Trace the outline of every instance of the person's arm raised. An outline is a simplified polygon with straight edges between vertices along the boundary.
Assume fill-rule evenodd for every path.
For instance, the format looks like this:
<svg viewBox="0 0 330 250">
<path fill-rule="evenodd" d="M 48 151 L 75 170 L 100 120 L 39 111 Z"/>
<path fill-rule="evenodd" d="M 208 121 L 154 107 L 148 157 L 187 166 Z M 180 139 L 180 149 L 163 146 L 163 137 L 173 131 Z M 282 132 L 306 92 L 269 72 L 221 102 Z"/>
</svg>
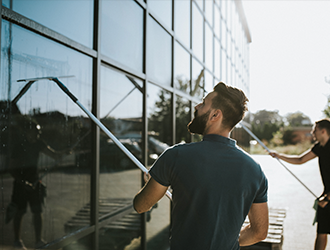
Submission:
<svg viewBox="0 0 330 250">
<path fill-rule="evenodd" d="M 271 152 L 269 153 L 272 157 L 277 158 L 292 164 L 302 164 L 306 162 L 315 158 L 316 156 L 311 150 L 311 148 L 300 155 L 292 155 L 280 154 L 276 152 Z"/>
<path fill-rule="evenodd" d="M 168 188 L 168 187 L 164 186 L 160 184 L 152 178 L 150 178 L 148 182 L 146 184 L 138 193 L 135 197 L 133 201 L 134 209 L 139 213 L 143 213 L 149 211 L 165 194 Z"/>
</svg>

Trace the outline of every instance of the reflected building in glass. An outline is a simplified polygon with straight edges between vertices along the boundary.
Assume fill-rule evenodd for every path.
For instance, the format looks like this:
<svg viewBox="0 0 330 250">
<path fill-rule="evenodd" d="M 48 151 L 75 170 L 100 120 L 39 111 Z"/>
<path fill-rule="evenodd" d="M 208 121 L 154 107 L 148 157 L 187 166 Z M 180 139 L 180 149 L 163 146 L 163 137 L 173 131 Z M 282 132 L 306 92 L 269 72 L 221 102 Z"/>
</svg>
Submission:
<svg viewBox="0 0 330 250">
<path fill-rule="evenodd" d="M 94 0 L 74 1 L 2 0 L 1 13 L 0 140 L 0 166 L 1 184 L 0 248 L 20 247 L 50 249 L 167 249 L 171 216 L 171 205 L 169 199 L 163 198 L 150 212 L 143 215 L 135 214 L 131 200 L 144 183 L 142 173 L 105 133 L 101 131 L 75 103 L 49 77 L 56 77 L 76 96 L 81 104 L 98 118 L 139 161 L 149 167 L 166 148 L 177 143 L 187 143 L 200 140 L 201 136 L 191 136 L 185 128 L 193 116 L 195 105 L 220 81 L 242 89 L 249 97 L 249 44 L 251 40 L 241 1 L 199 0 L 184 1 L 176 0 L 132 0 L 122 1 Z M 241 146 L 246 146 L 246 135 L 236 128 L 232 134 Z"/>
</svg>

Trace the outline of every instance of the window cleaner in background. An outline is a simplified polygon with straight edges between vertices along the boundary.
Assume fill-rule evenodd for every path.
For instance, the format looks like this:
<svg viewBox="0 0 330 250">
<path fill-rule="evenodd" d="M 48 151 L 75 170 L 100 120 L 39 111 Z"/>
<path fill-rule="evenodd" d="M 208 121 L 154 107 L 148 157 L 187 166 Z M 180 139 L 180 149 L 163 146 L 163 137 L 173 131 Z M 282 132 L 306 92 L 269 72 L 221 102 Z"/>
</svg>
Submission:
<svg viewBox="0 0 330 250">
<path fill-rule="evenodd" d="M 151 177 L 147 183 L 134 198 L 134 207 L 137 212 L 142 213 L 149 210 L 163 197 L 169 186 L 173 189 L 172 197 L 173 205 L 170 244 L 171 250 L 192 249 L 201 249 L 205 250 L 226 249 L 240 250 L 240 246 L 252 245 L 266 238 L 268 230 L 267 180 L 259 165 L 247 154 L 236 146 L 236 142 L 229 137 L 231 131 L 234 127 L 245 115 L 247 98 L 244 93 L 240 90 L 220 82 L 215 86 L 213 91 L 206 96 L 201 103 L 195 107 L 195 118 L 189 123 L 188 128 L 191 133 L 201 134 L 205 138 L 200 142 L 176 145 L 164 151 L 154 164 L 149 172 Z M 242 225 L 247 215 L 251 223 L 242 229 Z"/>
<path fill-rule="evenodd" d="M 33 223 L 36 242 L 35 247 L 38 248 L 47 243 L 42 238 L 42 215 L 44 200 L 46 196 L 46 188 L 39 177 L 38 172 L 38 165 L 39 153 L 42 152 L 55 159 L 58 159 L 62 156 L 63 152 L 57 152 L 44 142 L 40 137 L 40 125 L 24 118 L 24 120 L 18 120 L 17 123 L 19 127 L 16 129 L 15 140 L 13 140 L 13 144 L 10 162 L 10 174 L 14 177 L 13 190 L 11 201 L 7 209 L 6 216 L 6 224 L 13 218 L 14 234 L 14 248 L 24 250 L 26 249 L 21 238 L 21 226 L 23 217 L 27 210 L 27 205 L 29 204 L 33 217 Z"/>
<path fill-rule="evenodd" d="M 314 250 L 325 250 L 327 243 L 327 234 L 330 234 L 330 207 L 329 203 L 330 199 L 330 133 L 330 119 L 323 119 L 316 122 L 313 127 L 312 134 L 314 138 L 317 142 L 312 148 L 306 151 L 300 155 L 290 155 L 280 154 L 276 152 L 271 152 L 269 153 L 272 157 L 277 158 L 292 164 L 302 164 L 315 158 L 319 156 L 319 166 L 324 188 L 322 195 L 317 199 L 317 229 L 317 233 Z"/>
</svg>

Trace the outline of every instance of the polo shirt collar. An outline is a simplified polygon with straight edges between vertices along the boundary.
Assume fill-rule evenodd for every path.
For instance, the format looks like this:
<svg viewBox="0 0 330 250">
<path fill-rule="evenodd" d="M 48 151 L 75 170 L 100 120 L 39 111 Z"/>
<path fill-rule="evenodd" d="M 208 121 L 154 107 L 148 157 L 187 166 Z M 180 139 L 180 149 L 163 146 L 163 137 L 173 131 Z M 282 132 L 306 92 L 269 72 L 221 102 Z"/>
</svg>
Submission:
<svg viewBox="0 0 330 250">
<path fill-rule="evenodd" d="M 222 135 L 212 134 L 208 134 L 203 137 L 203 141 L 209 141 L 220 142 L 226 144 L 230 145 L 228 146 L 232 146 L 235 147 L 236 145 L 236 141 L 230 138 L 221 136 Z"/>
</svg>

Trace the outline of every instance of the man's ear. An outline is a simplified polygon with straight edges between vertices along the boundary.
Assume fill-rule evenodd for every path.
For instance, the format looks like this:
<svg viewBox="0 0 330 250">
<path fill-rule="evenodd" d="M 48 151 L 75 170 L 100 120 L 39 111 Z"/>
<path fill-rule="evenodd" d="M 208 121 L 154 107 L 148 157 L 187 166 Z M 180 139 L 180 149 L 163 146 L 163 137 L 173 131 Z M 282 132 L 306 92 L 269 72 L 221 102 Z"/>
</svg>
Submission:
<svg viewBox="0 0 330 250">
<path fill-rule="evenodd" d="M 212 121 L 216 121 L 222 118 L 223 114 L 222 116 L 222 111 L 219 109 L 217 109 L 213 111 L 212 114 L 211 118 L 209 119 Z"/>
</svg>

